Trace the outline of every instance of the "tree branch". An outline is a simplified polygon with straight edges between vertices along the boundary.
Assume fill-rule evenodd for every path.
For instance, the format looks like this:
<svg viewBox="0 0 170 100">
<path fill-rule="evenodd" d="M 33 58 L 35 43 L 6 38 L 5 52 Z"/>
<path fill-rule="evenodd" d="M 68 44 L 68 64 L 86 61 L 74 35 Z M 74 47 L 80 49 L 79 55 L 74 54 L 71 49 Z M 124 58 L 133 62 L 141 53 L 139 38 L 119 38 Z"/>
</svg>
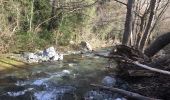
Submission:
<svg viewBox="0 0 170 100">
<path fill-rule="evenodd" d="M 116 59 L 114 58 L 118 59 L 122 59 L 123 62 L 126 62 L 131 63 L 135 65 L 146 69 L 151 71 L 160 73 L 170 75 L 170 72 L 168 71 L 155 68 L 150 67 L 146 65 L 142 64 L 137 61 L 134 61 L 126 57 L 124 57 L 116 55 L 109 56 L 97 54 L 94 55 L 98 56 L 111 59 Z"/>
<path fill-rule="evenodd" d="M 165 70 L 158 69 L 150 67 L 146 65 L 142 64 L 137 61 L 135 61 L 131 63 L 133 63 L 133 64 L 138 66 L 149 70 L 152 71 L 164 74 L 170 75 L 170 72 Z"/>
<path fill-rule="evenodd" d="M 126 6 L 127 6 L 127 4 L 123 2 L 118 0 L 113 0 L 115 1 Z"/>
</svg>

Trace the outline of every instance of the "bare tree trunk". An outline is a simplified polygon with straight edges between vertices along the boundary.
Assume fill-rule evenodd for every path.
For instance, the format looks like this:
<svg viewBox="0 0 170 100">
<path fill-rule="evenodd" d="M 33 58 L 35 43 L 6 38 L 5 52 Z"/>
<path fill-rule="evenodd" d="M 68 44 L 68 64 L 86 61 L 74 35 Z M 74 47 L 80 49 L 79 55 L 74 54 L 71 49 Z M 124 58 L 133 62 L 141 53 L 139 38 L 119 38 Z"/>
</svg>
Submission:
<svg viewBox="0 0 170 100">
<path fill-rule="evenodd" d="M 57 23 L 56 19 L 57 20 L 55 16 L 56 16 L 57 12 L 57 7 L 56 9 L 57 5 L 57 0 L 52 0 L 52 5 L 51 18 L 52 18 L 49 23 L 47 30 L 49 31 L 55 28 L 56 26 L 56 21 Z"/>
<path fill-rule="evenodd" d="M 31 5 L 31 9 L 30 13 L 31 17 L 30 15 L 29 28 L 30 33 L 32 30 L 32 26 L 34 13 L 34 0 L 32 0 Z"/>
<path fill-rule="evenodd" d="M 166 33 L 160 36 L 147 48 L 146 48 L 144 52 L 148 57 L 152 57 L 153 56 L 164 47 L 170 43 L 170 32 Z"/>
<path fill-rule="evenodd" d="M 126 17 L 125 25 L 124 28 L 125 26 L 123 37 L 122 44 L 127 45 L 128 45 L 129 40 L 131 32 L 132 32 L 132 11 L 134 0 L 128 0 L 127 6 L 127 10 Z"/>
<path fill-rule="evenodd" d="M 156 1 L 157 0 L 151 0 L 150 3 L 150 12 L 149 19 L 147 23 L 147 25 L 141 40 L 139 47 L 139 49 L 143 51 L 143 49 L 146 43 L 148 36 L 149 35 L 152 22 L 154 16 L 154 12 Z"/>
</svg>

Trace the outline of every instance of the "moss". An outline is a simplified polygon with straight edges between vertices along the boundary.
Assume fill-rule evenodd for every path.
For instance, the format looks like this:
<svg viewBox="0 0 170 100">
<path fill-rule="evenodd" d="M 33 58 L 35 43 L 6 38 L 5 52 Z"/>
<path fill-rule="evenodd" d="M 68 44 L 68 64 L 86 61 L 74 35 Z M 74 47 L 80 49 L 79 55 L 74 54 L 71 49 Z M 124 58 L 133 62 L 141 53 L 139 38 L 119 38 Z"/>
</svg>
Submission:
<svg viewBox="0 0 170 100">
<path fill-rule="evenodd" d="M 0 70 L 11 69 L 11 68 L 15 69 L 19 67 L 25 66 L 25 63 L 19 61 L 13 60 L 9 58 L 4 57 L 0 57 Z"/>
</svg>

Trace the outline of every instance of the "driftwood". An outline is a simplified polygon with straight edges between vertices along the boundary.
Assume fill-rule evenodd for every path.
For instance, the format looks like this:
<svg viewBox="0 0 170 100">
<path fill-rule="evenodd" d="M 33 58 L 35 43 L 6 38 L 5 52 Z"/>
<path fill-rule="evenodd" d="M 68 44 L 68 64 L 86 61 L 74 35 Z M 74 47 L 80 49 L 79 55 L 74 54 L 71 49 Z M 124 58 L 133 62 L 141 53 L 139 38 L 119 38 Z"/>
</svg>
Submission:
<svg viewBox="0 0 170 100">
<path fill-rule="evenodd" d="M 157 99 L 144 96 L 136 93 L 124 90 L 123 89 L 115 88 L 112 87 L 112 88 L 100 85 L 96 84 L 91 84 L 92 86 L 97 87 L 111 91 L 119 93 L 130 98 L 136 99 L 139 100 L 160 100 L 162 99 Z"/>
<path fill-rule="evenodd" d="M 164 74 L 170 75 L 170 72 L 168 71 L 155 68 L 150 67 L 146 65 L 142 64 L 137 61 L 136 61 L 132 62 L 132 63 L 138 66 L 149 70 L 152 71 Z"/>
</svg>

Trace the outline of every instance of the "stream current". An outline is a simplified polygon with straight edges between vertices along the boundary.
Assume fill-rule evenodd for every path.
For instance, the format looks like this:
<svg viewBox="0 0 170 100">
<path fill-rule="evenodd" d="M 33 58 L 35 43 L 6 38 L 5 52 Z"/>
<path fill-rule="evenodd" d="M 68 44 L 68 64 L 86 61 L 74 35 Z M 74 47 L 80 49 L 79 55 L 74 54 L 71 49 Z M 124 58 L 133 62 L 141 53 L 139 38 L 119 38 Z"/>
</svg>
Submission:
<svg viewBox="0 0 170 100">
<path fill-rule="evenodd" d="M 64 60 L 62 61 L 52 62 L 48 62 L 37 65 L 32 66 L 15 70 L 8 70 L 2 73 L 0 73 L 1 74 L 0 79 L 0 100 L 85 100 L 84 96 L 87 95 L 96 93 L 96 91 L 93 91 L 92 87 L 89 85 L 92 83 L 96 83 L 100 84 L 105 75 L 107 75 L 105 72 L 105 66 L 107 66 L 107 59 L 99 57 L 94 56 L 90 54 L 83 54 L 85 55 L 77 54 L 71 54 L 73 55 L 68 55 L 64 56 Z M 107 100 L 116 100 L 114 99 L 110 99 L 113 97 L 109 95 L 111 94 L 103 93 L 108 99 L 104 99 Z M 85 99 L 88 100 L 99 100 L 97 99 Z"/>
</svg>

